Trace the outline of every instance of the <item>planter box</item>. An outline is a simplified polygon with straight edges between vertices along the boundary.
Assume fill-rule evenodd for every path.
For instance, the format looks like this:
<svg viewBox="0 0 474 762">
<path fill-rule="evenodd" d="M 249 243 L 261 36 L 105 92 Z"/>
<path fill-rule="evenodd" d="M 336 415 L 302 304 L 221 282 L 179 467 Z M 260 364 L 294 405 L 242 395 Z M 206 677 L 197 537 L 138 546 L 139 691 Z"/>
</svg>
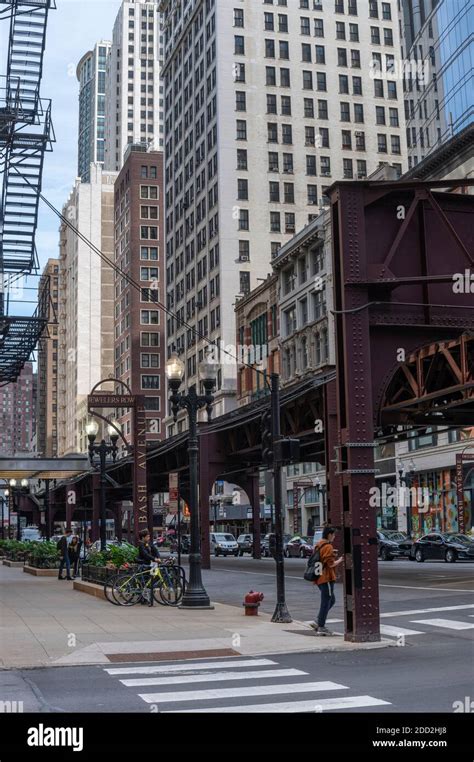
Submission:
<svg viewBox="0 0 474 762">
<path fill-rule="evenodd" d="M 115 568 L 111 568 L 100 566 L 92 566 L 94 565 L 82 564 L 82 581 L 100 585 L 104 585 L 106 581 L 117 574 L 120 570 Z M 138 566 L 132 566 L 128 569 L 123 571 L 132 572 L 137 570 Z"/>
<path fill-rule="evenodd" d="M 50 577 L 56 577 L 57 579 L 58 573 L 58 568 L 40 568 L 26 565 L 22 568 L 24 572 L 35 576 Z"/>
<path fill-rule="evenodd" d="M 24 561 L 19 561 L 3 560 L 3 565 L 4 565 L 8 567 L 12 567 L 19 568 L 24 566 Z"/>
<path fill-rule="evenodd" d="M 103 585 L 99 584 L 92 583 L 81 580 L 82 581 L 76 580 L 73 583 L 73 589 L 93 596 L 101 599 L 106 600 L 103 588 Z"/>
</svg>

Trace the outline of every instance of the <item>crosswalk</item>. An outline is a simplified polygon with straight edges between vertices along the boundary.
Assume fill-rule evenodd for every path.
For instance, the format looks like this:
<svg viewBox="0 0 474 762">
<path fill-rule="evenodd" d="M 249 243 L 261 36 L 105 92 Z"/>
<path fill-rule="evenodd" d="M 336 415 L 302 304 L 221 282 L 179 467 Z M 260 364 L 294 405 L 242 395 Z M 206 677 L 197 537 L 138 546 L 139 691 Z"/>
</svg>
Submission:
<svg viewBox="0 0 474 762">
<path fill-rule="evenodd" d="M 474 604 L 406 610 L 381 613 L 381 619 L 380 632 L 383 637 L 399 639 L 400 637 L 419 636 L 436 633 L 443 633 L 463 632 L 474 630 L 474 624 L 468 618 L 474 618 L 474 614 L 468 612 L 474 608 Z M 343 635 L 342 619 L 329 618 L 326 623 L 334 634 Z M 403 624 L 386 624 L 383 620 L 389 619 L 402 618 Z M 432 617 L 415 618 L 421 614 L 430 614 Z M 446 613 L 446 617 L 434 616 L 441 612 Z"/>
<path fill-rule="evenodd" d="M 361 710 L 371 707 L 389 706 L 391 702 L 369 695 L 348 695 L 352 692 L 349 686 L 328 680 L 315 680 L 305 670 L 283 667 L 274 660 L 266 658 L 242 658 L 237 657 L 198 661 L 188 661 L 177 664 L 162 664 L 103 668 L 106 673 L 127 688 L 138 689 L 137 695 L 153 712 L 208 713 L 270 712 L 274 713 L 319 712 L 342 710 Z"/>
</svg>

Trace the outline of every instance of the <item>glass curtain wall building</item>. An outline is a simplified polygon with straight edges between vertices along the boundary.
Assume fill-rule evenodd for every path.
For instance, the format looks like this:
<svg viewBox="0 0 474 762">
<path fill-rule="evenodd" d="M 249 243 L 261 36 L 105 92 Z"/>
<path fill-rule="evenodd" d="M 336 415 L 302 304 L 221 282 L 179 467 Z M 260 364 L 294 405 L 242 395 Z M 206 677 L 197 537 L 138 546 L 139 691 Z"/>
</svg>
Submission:
<svg viewBox="0 0 474 762">
<path fill-rule="evenodd" d="M 410 169 L 417 164 L 442 143 L 472 124 L 474 111 L 473 50 L 474 28 L 474 0 L 401 0 L 402 20 L 402 57 L 405 62 L 405 112 L 407 123 L 407 138 Z"/>
<path fill-rule="evenodd" d="M 78 163 L 78 175 L 83 182 L 90 182 L 90 162 L 104 162 L 105 154 L 105 83 L 107 58 L 112 43 L 101 41 L 95 45 L 94 49 L 86 53 L 79 62 L 77 68 L 77 78 L 80 84 L 79 97 Z"/>
</svg>

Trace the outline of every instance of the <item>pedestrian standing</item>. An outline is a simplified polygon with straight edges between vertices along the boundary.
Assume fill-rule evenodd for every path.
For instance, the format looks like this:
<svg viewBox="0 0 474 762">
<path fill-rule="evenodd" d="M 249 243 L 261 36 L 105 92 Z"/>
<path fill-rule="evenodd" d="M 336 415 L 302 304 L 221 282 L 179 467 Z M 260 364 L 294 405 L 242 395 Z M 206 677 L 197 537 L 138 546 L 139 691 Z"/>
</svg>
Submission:
<svg viewBox="0 0 474 762">
<path fill-rule="evenodd" d="M 309 625 L 314 629 L 318 635 L 323 635 L 325 636 L 333 634 L 326 628 L 326 621 L 329 610 L 333 607 L 335 602 L 334 585 L 336 578 L 336 569 L 342 562 L 343 558 L 336 559 L 337 552 L 332 545 L 335 535 L 335 529 L 327 525 L 323 531 L 322 539 L 315 545 L 315 551 L 319 549 L 320 560 L 322 567 L 321 573 L 313 583 L 318 585 L 321 595 L 320 607 L 317 620 Z"/>
<path fill-rule="evenodd" d="M 70 542 L 68 546 L 68 554 L 70 562 L 70 566 L 72 567 L 72 576 L 73 578 L 77 577 L 78 573 L 78 567 L 80 556 L 80 548 L 81 546 L 79 538 L 77 535 L 73 535 Z"/>
<path fill-rule="evenodd" d="M 60 553 L 60 564 L 58 574 L 58 579 L 65 579 L 62 575 L 63 568 L 66 566 L 67 580 L 72 580 L 71 573 L 71 568 L 70 559 L 68 551 L 69 542 L 72 535 L 72 530 L 66 529 L 64 534 L 58 542 L 57 547 Z"/>
</svg>

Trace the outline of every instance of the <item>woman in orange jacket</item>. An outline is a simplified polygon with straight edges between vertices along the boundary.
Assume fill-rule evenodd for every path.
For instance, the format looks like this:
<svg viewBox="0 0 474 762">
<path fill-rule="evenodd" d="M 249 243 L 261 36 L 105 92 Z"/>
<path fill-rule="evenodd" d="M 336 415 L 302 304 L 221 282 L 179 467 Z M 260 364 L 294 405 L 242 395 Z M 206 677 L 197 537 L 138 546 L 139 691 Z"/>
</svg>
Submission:
<svg viewBox="0 0 474 762">
<path fill-rule="evenodd" d="M 322 538 L 315 547 L 320 553 L 320 561 L 322 565 L 322 572 L 315 582 L 318 586 L 321 593 L 321 602 L 317 622 L 311 623 L 311 627 L 320 635 L 331 635 L 332 633 L 325 626 L 328 613 L 335 603 L 334 584 L 336 577 L 336 569 L 342 561 L 342 557 L 336 560 L 335 555 L 336 552 L 332 544 L 335 536 L 335 529 L 331 527 L 324 527 Z"/>
</svg>

